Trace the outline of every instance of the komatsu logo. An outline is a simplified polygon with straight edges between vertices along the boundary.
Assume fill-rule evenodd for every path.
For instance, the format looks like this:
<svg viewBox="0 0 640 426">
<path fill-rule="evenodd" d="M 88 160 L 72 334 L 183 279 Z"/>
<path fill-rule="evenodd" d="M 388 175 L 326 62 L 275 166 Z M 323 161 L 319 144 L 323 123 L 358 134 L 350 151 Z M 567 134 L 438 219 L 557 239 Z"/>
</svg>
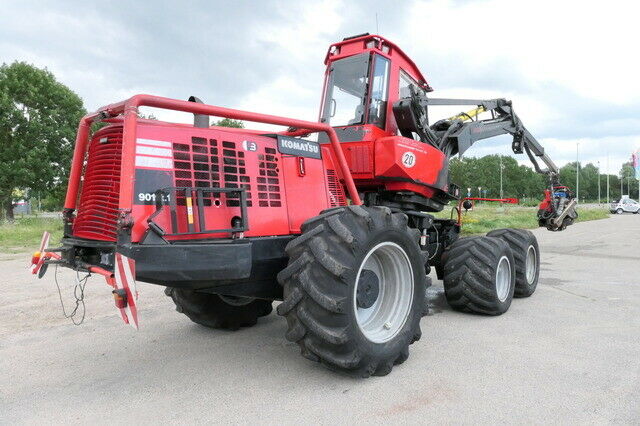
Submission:
<svg viewBox="0 0 640 426">
<path fill-rule="evenodd" d="M 278 148 L 281 153 L 294 155 L 303 157 L 307 157 L 319 159 L 321 158 L 321 153 L 319 144 L 315 142 L 301 139 L 284 136 L 278 136 Z"/>
</svg>

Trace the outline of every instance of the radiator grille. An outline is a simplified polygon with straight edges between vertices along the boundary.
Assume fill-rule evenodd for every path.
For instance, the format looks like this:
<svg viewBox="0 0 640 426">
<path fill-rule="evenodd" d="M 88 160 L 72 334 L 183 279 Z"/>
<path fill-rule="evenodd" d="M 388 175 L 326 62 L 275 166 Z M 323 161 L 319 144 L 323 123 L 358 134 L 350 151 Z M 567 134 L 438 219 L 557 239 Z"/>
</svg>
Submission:
<svg viewBox="0 0 640 426">
<path fill-rule="evenodd" d="M 246 174 L 245 153 L 241 150 L 236 150 L 236 142 L 224 141 L 220 144 L 216 139 L 207 139 L 199 137 L 191 137 L 191 144 L 173 143 L 174 157 L 174 177 L 175 185 L 179 187 L 219 187 L 236 188 L 241 187 L 246 189 L 247 201 L 247 206 L 252 207 L 250 177 Z M 228 206 L 240 206 L 239 194 L 209 193 L 203 197 L 204 206 L 219 205 L 224 203 Z M 177 205 L 185 205 L 185 197 L 177 196 Z"/>
<path fill-rule="evenodd" d="M 275 149 L 266 147 L 263 154 L 258 154 L 259 166 L 259 177 L 257 178 L 258 186 L 258 203 L 260 207 L 281 207 L 281 197 L 279 171 Z"/>
<path fill-rule="evenodd" d="M 334 170 L 330 169 L 327 169 L 326 172 L 329 194 L 330 206 L 333 207 L 343 206 L 347 204 L 346 199 L 342 185 L 340 183 Z"/>
<path fill-rule="evenodd" d="M 117 234 L 116 228 L 120 182 L 122 139 L 123 130 L 122 126 L 109 126 L 96 132 L 92 138 L 89 146 L 79 202 L 77 208 L 77 216 L 74 222 L 73 233 L 76 237 L 108 241 L 115 241 Z"/>
</svg>

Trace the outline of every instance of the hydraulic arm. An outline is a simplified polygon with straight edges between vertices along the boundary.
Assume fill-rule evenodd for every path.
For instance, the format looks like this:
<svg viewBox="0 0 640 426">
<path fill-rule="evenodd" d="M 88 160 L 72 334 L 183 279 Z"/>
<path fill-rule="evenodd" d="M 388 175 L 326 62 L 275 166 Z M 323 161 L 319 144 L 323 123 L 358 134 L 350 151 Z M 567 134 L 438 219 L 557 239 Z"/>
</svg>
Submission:
<svg viewBox="0 0 640 426">
<path fill-rule="evenodd" d="M 463 99 L 429 98 L 421 91 L 416 90 L 414 86 L 410 86 L 411 96 L 397 101 L 392 108 L 401 134 L 406 137 L 413 137 L 414 132 L 422 142 L 430 144 L 440 150 L 448 157 L 465 152 L 477 141 L 505 134 L 513 135 L 512 149 L 515 154 L 526 153 L 538 173 L 549 176 L 549 188 L 545 192 L 545 199 L 541 204 L 538 213 L 539 224 L 553 231 L 562 230 L 572 223 L 578 215 L 575 208 L 577 202 L 569 189 L 559 184 L 559 169 L 546 153 L 543 147 L 525 127 L 513 110 L 511 102 L 504 99 L 481 100 Z M 428 107 L 438 105 L 472 105 L 477 108 L 429 125 Z M 487 111 L 491 117 L 480 120 L 479 115 Z M 546 168 L 540 168 L 539 161 L 543 162 Z"/>
</svg>

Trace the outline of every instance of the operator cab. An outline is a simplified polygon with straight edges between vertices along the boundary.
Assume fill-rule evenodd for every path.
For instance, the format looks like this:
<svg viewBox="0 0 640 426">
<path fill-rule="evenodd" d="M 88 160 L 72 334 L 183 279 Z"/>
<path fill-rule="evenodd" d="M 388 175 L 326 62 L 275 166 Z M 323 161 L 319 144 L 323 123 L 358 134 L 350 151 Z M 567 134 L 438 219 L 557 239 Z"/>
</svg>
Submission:
<svg viewBox="0 0 640 426">
<path fill-rule="evenodd" d="M 394 135 L 398 132 L 392 109 L 393 103 L 400 98 L 409 96 L 408 88 L 411 83 L 420 90 L 432 91 L 415 65 L 397 46 L 379 36 L 365 34 L 348 38 L 331 46 L 324 61 L 327 66 L 325 85 L 320 117 L 320 121 L 329 124 L 335 128 L 341 142 L 351 142 L 362 141 L 386 135 Z"/>
<path fill-rule="evenodd" d="M 388 98 L 389 60 L 378 54 L 372 53 L 364 53 L 338 60 L 332 63 L 329 72 L 321 122 L 330 123 L 333 127 L 372 124 L 384 129 L 385 125 L 386 109 Z"/>
</svg>

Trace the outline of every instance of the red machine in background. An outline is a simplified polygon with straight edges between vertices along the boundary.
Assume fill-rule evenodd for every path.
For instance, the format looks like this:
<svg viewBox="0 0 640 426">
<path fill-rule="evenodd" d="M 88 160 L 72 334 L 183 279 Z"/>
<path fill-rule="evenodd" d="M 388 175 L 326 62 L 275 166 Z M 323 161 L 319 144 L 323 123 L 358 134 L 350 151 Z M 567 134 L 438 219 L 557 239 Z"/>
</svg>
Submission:
<svg viewBox="0 0 640 426">
<path fill-rule="evenodd" d="M 436 218 L 428 212 L 441 211 L 450 201 L 459 199 L 459 188 L 449 181 L 448 159 L 469 149 L 476 141 L 505 133 L 513 135 L 513 151 L 527 154 L 538 171 L 550 177 L 550 188 L 538 214 L 540 225 L 553 230 L 563 230 L 576 216 L 572 193 L 557 183 L 558 170 L 535 139 L 524 127 L 507 100 L 436 99 L 426 96 L 432 89 L 411 59 L 399 47 L 380 36 L 364 34 L 331 45 L 325 59 L 327 68 L 319 123 L 206 105 L 193 97 L 187 102 L 142 94 L 85 116 L 80 123 L 64 210 L 64 237 L 60 248 L 47 251 L 47 237 L 34 260 L 33 272 L 43 275 L 48 263 L 105 276 L 124 320 L 138 327 L 136 280 L 163 285 L 179 310 L 195 322 L 211 327 L 232 329 L 255 324 L 258 318 L 271 313 L 273 300 L 283 300 L 277 312 L 288 319 L 287 338 L 299 344 L 303 356 L 356 376 L 383 375 L 408 357 L 408 345 L 419 339 L 427 275 L 433 266 L 444 283 L 448 301 L 455 309 L 493 315 L 506 312 L 513 296 L 531 296 L 537 284 L 540 263 L 537 242 L 529 231 L 509 230 L 493 236 L 459 239 L 460 221 Z M 138 108 L 145 106 L 194 113 L 193 126 L 138 118 Z M 281 125 L 288 129 L 277 133 L 209 126 L 209 116 Z M 429 105 L 474 105 L 472 111 L 429 124 Z M 99 121 L 104 126 L 92 134 L 91 126 Z M 541 170 L 536 160 L 542 160 L 549 168 Z M 318 132 L 318 141 L 307 138 Z"/>
</svg>

